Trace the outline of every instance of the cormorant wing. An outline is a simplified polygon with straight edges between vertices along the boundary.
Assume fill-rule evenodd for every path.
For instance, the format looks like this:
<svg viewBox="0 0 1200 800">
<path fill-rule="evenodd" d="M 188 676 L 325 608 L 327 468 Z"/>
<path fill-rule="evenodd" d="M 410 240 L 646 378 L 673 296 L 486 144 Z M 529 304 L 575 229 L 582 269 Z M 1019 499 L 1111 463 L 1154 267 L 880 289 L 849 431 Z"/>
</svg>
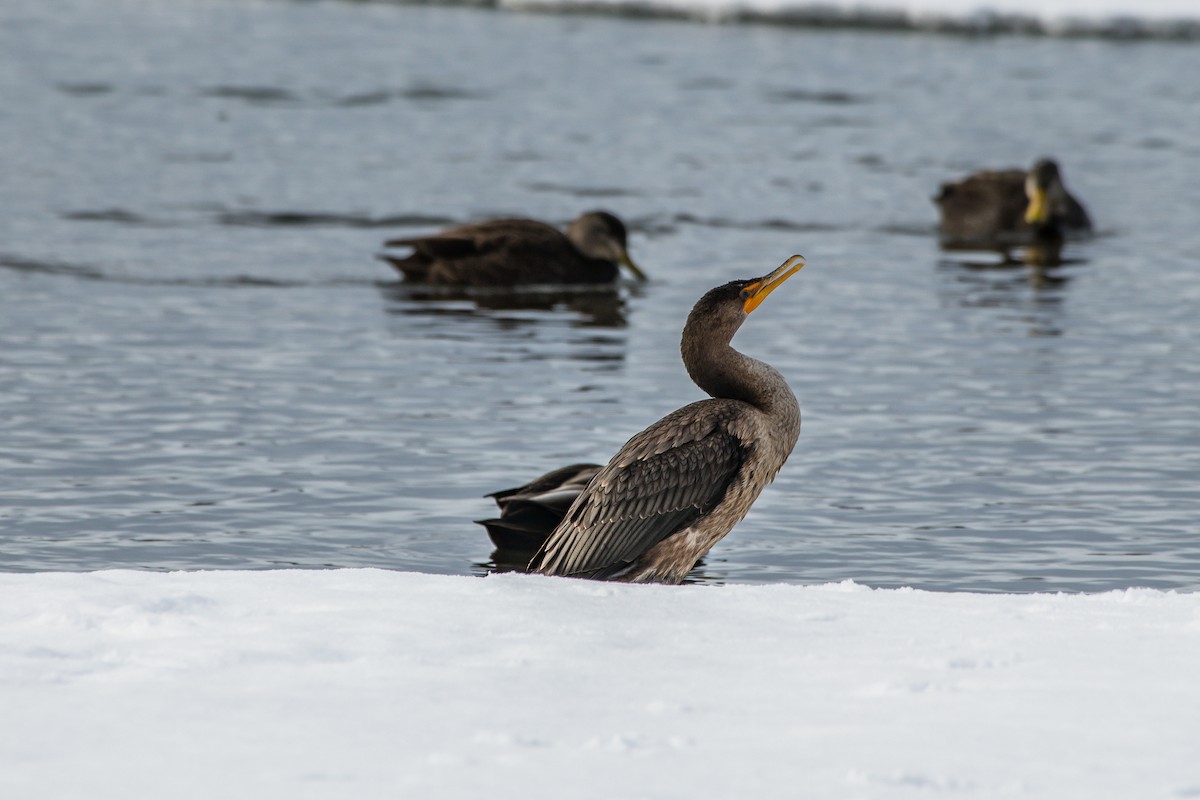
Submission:
<svg viewBox="0 0 1200 800">
<path fill-rule="evenodd" d="M 648 549 L 686 527 L 718 504 L 750 454 L 747 445 L 729 429 L 730 416 L 711 406 L 711 399 L 682 408 L 631 439 L 592 481 L 530 564 L 531 569 L 550 574 L 597 578 L 610 578 L 623 571 Z"/>
</svg>

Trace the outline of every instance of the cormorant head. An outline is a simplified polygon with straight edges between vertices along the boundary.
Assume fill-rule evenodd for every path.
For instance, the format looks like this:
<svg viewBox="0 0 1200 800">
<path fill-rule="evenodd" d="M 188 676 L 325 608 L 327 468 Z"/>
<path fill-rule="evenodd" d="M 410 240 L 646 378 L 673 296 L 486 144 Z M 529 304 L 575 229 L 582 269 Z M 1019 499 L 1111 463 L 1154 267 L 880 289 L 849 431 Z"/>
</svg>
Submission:
<svg viewBox="0 0 1200 800">
<path fill-rule="evenodd" d="M 758 307 L 765 298 L 788 278 L 797 272 L 805 265 L 806 261 L 802 255 L 793 255 L 774 271 L 762 277 L 746 282 L 739 293 L 739 297 L 743 300 L 743 311 L 748 314 Z"/>
<path fill-rule="evenodd" d="M 734 332 L 752 311 L 756 309 L 771 292 L 803 267 L 806 263 L 803 256 L 795 255 L 788 259 L 777 269 L 762 277 L 736 280 L 710 290 L 697 302 L 689 316 L 688 325 L 702 324 L 711 329 L 726 329 Z"/>
</svg>

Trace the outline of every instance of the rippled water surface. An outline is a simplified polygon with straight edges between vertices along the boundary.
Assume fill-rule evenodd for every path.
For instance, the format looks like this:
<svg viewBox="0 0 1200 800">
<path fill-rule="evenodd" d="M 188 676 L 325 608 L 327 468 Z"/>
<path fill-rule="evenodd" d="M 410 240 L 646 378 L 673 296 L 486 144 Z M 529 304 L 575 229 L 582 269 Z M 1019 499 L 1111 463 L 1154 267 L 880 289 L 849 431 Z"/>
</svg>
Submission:
<svg viewBox="0 0 1200 800">
<path fill-rule="evenodd" d="M 779 367 L 800 397 L 805 425 L 793 457 L 747 518 L 697 569 L 697 580 L 715 582 L 858 580 L 872 585 L 992 591 L 1095 590 L 1136 585 L 1200 590 L 1200 139 L 1200 48 L 1190 44 L 899 35 L 518 14 L 358 3 L 16 0 L 0 16 L 0 482 L 0 569 L 363 567 L 482 574 L 492 551 L 476 520 L 493 511 L 481 495 L 574 460 L 605 460 L 630 434 L 699 395 L 679 364 L 678 335 L 689 306 L 711 285 L 764 273 L 796 251 L 810 264 L 753 315 L 736 344 Z M 631 251 L 654 280 L 616 293 L 462 299 L 416 294 L 373 257 L 382 239 L 504 213 L 563 221 L 596 206 L 618 212 L 632 227 Z M 1021 165 L 1052 153 L 1102 229 L 1051 271 L 999 266 L 996 256 L 939 252 L 931 197 L 939 183 L 976 167 Z"/>
</svg>

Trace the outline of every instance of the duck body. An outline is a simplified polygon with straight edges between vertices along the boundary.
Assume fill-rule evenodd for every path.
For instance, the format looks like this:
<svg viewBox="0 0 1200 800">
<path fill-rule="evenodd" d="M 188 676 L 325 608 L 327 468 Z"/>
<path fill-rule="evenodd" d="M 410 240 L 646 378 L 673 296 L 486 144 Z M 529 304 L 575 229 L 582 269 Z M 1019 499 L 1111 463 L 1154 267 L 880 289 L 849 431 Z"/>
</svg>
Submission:
<svg viewBox="0 0 1200 800">
<path fill-rule="evenodd" d="M 944 183 L 934 201 L 940 212 L 939 234 L 944 244 L 951 246 L 1009 246 L 1056 240 L 1091 232 L 1092 224 L 1086 209 L 1063 185 L 1057 163 L 1044 158 L 1028 170 L 1013 169 L 976 172 L 959 181 Z"/>
<path fill-rule="evenodd" d="M 607 212 L 588 212 L 570 223 L 565 233 L 547 223 L 525 218 L 503 218 L 455 226 L 431 235 L 388 240 L 384 246 L 412 248 L 407 256 L 397 256 L 385 253 L 378 256 L 397 269 L 407 281 L 431 285 L 461 287 L 511 287 L 542 284 L 559 285 L 609 284 L 617 280 L 620 265 L 625 264 L 639 280 L 645 277 L 628 256 L 626 228 L 620 220 Z"/>
<path fill-rule="evenodd" d="M 596 464 L 580 463 L 556 469 L 542 475 L 523 485 L 491 493 L 487 496 L 494 499 L 500 511 L 500 517 L 476 521 L 486 528 L 490 539 L 498 548 L 531 553 L 543 545 L 549 535 L 562 521 L 566 512 L 602 467 Z"/>
</svg>

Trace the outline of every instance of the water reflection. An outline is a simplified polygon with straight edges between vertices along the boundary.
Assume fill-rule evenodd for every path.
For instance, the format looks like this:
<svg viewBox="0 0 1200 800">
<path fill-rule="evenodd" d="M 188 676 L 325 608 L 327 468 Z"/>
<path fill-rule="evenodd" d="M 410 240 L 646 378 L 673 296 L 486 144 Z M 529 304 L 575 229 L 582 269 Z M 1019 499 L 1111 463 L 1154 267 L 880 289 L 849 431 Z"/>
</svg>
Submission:
<svg viewBox="0 0 1200 800">
<path fill-rule="evenodd" d="M 1060 239 L 1048 239 L 1026 243 L 1020 246 L 997 243 L 993 245 L 942 243 L 941 248 L 945 253 L 962 253 L 962 257 L 946 258 L 947 261 L 956 262 L 965 267 L 979 269 L 993 269 L 1025 266 L 1042 271 L 1065 265 L 1087 263 L 1084 259 L 1077 258 L 1069 259 L 1063 256 L 1065 242 Z"/>
<path fill-rule="evenodd" d="M 1027 289 L 1035 290 L 1034 295 L 1047 305 L 1058 305 L 1062 299 L 1061 291 L 1069 284 L 1071 277 L 1051 267 L 1014 260 L 1010 261 L 992 262 L 980 260 L 960 260 L 943 258 L 938 261 L 937 269 L 951 280 L 950 286 L 962 290 L 957 292 L 962 306 L 995 305 L 1011 305 L 1001 300 L 1005 297 L 1028 297 Z M 982 302 L 979 296 L 982 291 L 1002 302 Z"/>
<path fill-rule="evenodd" d="M 1029 287 L 1037 292 L 1063 289 L 1072 279 L 1059 268 L 1088 263 L 1084 258 L 1064 256 L 1064 241 L 1060 239 L 1050 239 L 1027 243 L 1022 246 L 1003 246 L 987 247 L 960 245 L 944 242 L 941 246 L 944 253 L 951 254 L 939 261 L 939 269 L 983 276 L 1003 274 L 1013 275 L 1020 274 L 1020 278 L 1002 282 L 1012 286 Z M 998 283 L 990 277 L 981 277 L 976 283 Z M 1057 302 L 1058 297 L 1051 297 L 1052 302 Z"/>
<path fill-rule="evenodd" d="M 626 302 L 621 292 L 610 286 L 569 289 L 561 288 L 509 290 L 475 289 L 423 286 L 398 282 L 378 285 L 386 302 L 385 311 L 390 314 L 436 317 L 471 317 L 484 316 L 495 319 L 494 312 L 515 311 L 572 312 L 578 326 L 617 329 L 626 327 Z M 540 322 L 537 316 L 507 317 L 516 324 L 531 325 Z M 640 292 L 640 287 L 631 287 L 630 292 L 635 295 Z"/>
<path fill-rule="evenodd" d="M 472 565 L 477 574 L 503 573 L 514 572 L 523 573 L 528 572 L 528 565 L 534 554 L 534 550 L 520 550 L 497 548 L 491 554 L 488 561 L 476 563 Z"/>
<path fill-rule="evenodd" d="M 946 304 L 966 308 L 1006 308 L 1021 312 L 1029 327 L 1028 334 L 1036 336 L 1058 336 L 1062 334 L 1061 319 L 1066 287 L 1070 280 L 1069 276 L 1057 272 L 1055 268 L 1013 260 L 993 261 L 940 259 L 937 270 L 946 277 L 940 292 Z"/>
</svg>

